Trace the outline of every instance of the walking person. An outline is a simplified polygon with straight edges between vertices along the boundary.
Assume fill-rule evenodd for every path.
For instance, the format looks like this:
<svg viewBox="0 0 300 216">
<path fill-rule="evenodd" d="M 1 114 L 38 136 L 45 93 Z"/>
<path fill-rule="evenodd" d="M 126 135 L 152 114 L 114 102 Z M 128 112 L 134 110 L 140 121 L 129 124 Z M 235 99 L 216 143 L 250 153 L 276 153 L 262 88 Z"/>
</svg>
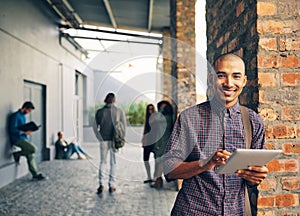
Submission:
<svg viewBox="0 0 300 216">
<path fill-rule="evenodd" d="M 245 65 L 243 60 L 235 54 L 226 54 L 221 56 L 215 61 L 214 66 L 215 74 L 210 74 L 209 80 L 213 87 L 213 98 L 209 101 L 193 106 L 181 112 L 168 143 L 164 157 L 164 172 L 167 179 L 169 180 L 181 178 L 183 181 L 182 187 L 178 194 L 171 213 L 172 216 L 181 215 L 200 215 L 204 216 L 217 215 L 245 215 L 245 194 L 245 186 L 254 187 L 261 183 L 267 176 L 268 170 L 265 166 L 249 166 L 249 168 L 244 170 L 239 170 L 233 174 L 217 174 L 215 170 L 220 165 L 224 165 L 233 150 L 239 148 L 246 149 L 245 138 L 240 107 L 238 98 L 247 82 L 247 78 L 245 74 Z M 252 126 L 252 135 L 251 148 L 256 149 L 263 149 L 265 146 L 264 125 L 262 120 L 259 115 L 248 108 L 250 122 Z"/>
<path fill-rule="evenodd" d="M 157 106 L 158 110 L 158 112 L 154 117 L 154 128 L 155 134 L 156 132 L 157 140 L 154 145 L 155 165 L 155 182 L 150 186 L 153 188 L 159 188 L 163 186 L 162 169 L 162 157 L 165 151 L 166 146 L 173 129 L 174 121 L 174 113 L 172 105 L 168 102 L 168 101 L 165 100 L 158 102 Z"/>
<path fill-rule="evenodd" d="M 153 181 L 151 175 L 151 169 L 149 160 L 150 158 L 150 154 L 155 152 L 154 151 L 155 139 L 155 134 L 153 130 L 153 115 L 156 112 L 155 107 L 153 104 L 149 104 L 148 106 L 147 104 L 145 118 L 143 135 L 142 139 L 143 155 L 143 159 L 147 175 L 147 179 L 143 182 L 146 183 L 150 183 Z"/>
<path fill-rule="evenodd" d="M 115 150 L 113 146 L 114 130 L 114 126 L 116 122 L 117 112 L 121 113 L 120 114 L 120 120 L 125 127 L 126 123 L 125 116 L 123 111 L 115 106 L 116 98 L 115 93 L 108 93 L 104 101 L 105 105 L 96 112 L 95 119 L 97 127 L 97 133 L 99 133 L 95 136 L 99 139 L 100 145 L 100 155 L 99 178 L 99 186 L 96 193 L 101 194 L 104 189 L 104 177 L 103 172 L 107 159 L 108 152 L 110 155 L 110 166 L 108 186 L 111 193 L 116 191 L 115 172 L 116 167 L 116 163 Z"/>
<path fill-rule="evenodd" d="M 11 139 L 12 144 L 21 148 L 21 151 L 20 151 L 13 153 L 14 159 L 17 164 L 19 164 L 20 159 L 21 155 L 26 157 L 29 170 L 33 177 L 33 180 L 43 180 L 47 178 L 41 173 L 39 173 L 36 165 L 35 160 L 34 154 L 37 150 L 37 147 L 29 141 L 28 135 L 32 134 L 33 131 L 23 131 L 17 128 L 26 124 L 26 119 L 25 115 L 31 113 L 31 111 L 35 109 L 35 108 L 32 102 L 28 101 L 26 101 L 19 110 L 15 112 L 10 116 L 9 129 L 10 141 Z"/>
<path fill-rule="evenodd" d="M 64 137 L 64 133 L 61 131 L 60 131 L 57 133 L 58 137 L 57 141 L 55 143 L 55 159 L 70 159 L 71 157 L 74 153 L 77 154 L 78 159 L 91 159 L 92 157 L 87 153 L 86 153 L 80 145 L 76 145 L 74 140 L 70 143 L 67 142 Z"/>
</svg>

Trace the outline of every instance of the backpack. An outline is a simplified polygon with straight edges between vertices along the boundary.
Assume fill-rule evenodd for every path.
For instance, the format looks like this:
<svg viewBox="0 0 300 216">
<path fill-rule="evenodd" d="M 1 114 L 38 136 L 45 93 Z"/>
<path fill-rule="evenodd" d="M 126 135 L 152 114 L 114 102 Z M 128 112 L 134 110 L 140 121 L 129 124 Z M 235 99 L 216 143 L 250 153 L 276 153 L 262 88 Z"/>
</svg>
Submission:
<svg viewBox="0 0 300 216">
<path fill-rule="evenodd" d="M 113 144 L 114 142 L 114 147 L 117 151 L 120 148 L 124 147 L 125 143 L 125 125 L 120 120 L 121 111 L 118 109 L 117 108 L 116 118 L 116 122 L 114 126 L 114 137 Z"/>
</svg>

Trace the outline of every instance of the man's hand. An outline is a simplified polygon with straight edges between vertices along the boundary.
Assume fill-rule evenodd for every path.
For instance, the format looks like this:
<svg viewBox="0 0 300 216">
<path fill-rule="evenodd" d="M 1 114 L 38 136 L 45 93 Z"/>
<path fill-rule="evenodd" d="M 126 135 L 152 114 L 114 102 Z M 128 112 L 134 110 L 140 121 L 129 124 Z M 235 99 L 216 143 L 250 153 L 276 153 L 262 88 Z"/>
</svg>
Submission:
<svg viewBox="0 0 300 216">
<path fill-rule="evenodd" d="M 25 131 L 24 134 L 28 135 L 32 134 L 32 131 Z"/>
<path fill-rule="evenodd" d="M 267 174 L 269 171 L 267 167 L 265 166 L 249 166 L 248 169 L 240 170 L 237 171 L 237 176 L 238 176 L 247 180 L 250 185 L 260 184 L 267 176 Z"/>
<path fill-rule="evenodd" d="M 225 150 L 217 150 L 212 156 L 209 160 L 206 165 L 208 170 L 211 170 L 216 166 L 224 165 L 231 154 L 231 153 Z"/>
</svg>

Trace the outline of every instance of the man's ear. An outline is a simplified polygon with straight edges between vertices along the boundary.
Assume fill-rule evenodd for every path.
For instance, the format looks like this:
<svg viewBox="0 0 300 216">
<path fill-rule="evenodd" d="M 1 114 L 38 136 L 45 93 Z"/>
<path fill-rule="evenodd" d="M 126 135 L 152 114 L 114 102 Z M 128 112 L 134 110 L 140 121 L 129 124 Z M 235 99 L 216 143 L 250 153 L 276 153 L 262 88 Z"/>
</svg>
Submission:
<svg viewBox="0 0 300 216">
<path fill-rule="evenodd" d="M 244 79 L 243 87 L 245 87 L 247 83 L 247 76 L 245 74 Z"/>
</svg>

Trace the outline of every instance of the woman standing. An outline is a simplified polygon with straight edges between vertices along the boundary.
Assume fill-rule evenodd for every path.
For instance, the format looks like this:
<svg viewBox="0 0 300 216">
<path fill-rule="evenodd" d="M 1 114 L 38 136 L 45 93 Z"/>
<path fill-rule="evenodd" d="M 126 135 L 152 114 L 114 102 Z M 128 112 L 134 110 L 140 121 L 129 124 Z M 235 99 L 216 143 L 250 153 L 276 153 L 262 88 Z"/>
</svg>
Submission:
<svg viewBox="0 0 300 216">
<path fill-rule="evenodd" d="M 152 181 L 151 174 L 151 170 L 149 160 L 151 151 L 153 153 L 154 153 L 155 135 L 151 129 L 151 126 L 153 122 L 153 115 L 156 111 L 154 106 L 153 104 L 149 104 L 148 106 L 147 104 L 146 110 L 145 119 L 143 136 L 142 140 L 143 154 L 143 159 L 147 175 L 147 179 L 143 182 L 146 183 L 151 183 Z"/>
<path fill-rule="evenodd" d="M 155 181 L 156 182 L 151 185 L 152 188 L 158 188 L 163 186 L 162 171 L 162 157 L 165 151 L 166 146 L 173 129 L 174 123 L 174 113 L 172 105 L 167 101 L 163 100 L 164 101 L 161 101 L 157 104 L 158 112 L 155 118 L 156 125 L 157 129 L 154 131 L 156 131 L 157 141 L 154 146 L 155 164 Z"/>
</svg>

